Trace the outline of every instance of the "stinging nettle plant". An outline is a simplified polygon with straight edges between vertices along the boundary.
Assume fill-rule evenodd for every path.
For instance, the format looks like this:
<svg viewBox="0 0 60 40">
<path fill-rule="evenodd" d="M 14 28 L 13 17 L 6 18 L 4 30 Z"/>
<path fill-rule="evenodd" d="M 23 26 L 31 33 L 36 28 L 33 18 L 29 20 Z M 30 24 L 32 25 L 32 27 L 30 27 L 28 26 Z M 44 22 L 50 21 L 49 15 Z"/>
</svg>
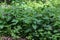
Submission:
<svg viewBox="0 0 60 40">
<path fill-rule="evenodd" d="M 56 9 L 56 5 L 55 7 L 51 2 L 50 4 L 50 1 L 46 3 L 45 4 L 40 1 L 41 2 L 32 2 L 32 1 L 25 3 L 27 2 L 21 2 L 20 4 L 20 0 L 19 2 L 15 2 L 14 4 L 5 6 L 0 6 L 0 36 L 4 36 L 9 37 L 7 36 L 11 37 L 16 38 L 22 37 L 20 38 L 26 38 L 30 40 L 55 40 L 53 39 L 57 40 L 57 38 L 60 39 L 60 20 L 59 17 L 60 19 L 59 13 L 60 13 L 58 9 L 57 11 L 58 7 Z"/>
</svg>

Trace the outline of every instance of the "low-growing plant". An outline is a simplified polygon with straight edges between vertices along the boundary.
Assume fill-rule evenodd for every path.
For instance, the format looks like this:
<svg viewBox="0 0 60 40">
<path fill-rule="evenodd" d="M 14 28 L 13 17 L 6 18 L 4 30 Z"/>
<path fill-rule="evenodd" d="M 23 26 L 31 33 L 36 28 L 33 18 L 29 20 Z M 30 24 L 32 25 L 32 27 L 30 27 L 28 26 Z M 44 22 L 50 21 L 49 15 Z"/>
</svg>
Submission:
<svg viewBox="0 0 60 40">
<path fill-rule="evenodd" d="M 0 36 L 8 36 L 6 37 L 10 36 L 9 37 L 17 38 L 21 37 L 22 38 L 26 38 L 30 40 L 55 40 L 59 39 L 60 40 L 60 21 L 59 17 L 60 19 L 59 13 L 60 13 L 58 9 L 57 11 L 58 7 L 56 6 L 55 6 L 49 1 L 45 3 L 41 2 L 42 1 L 38 2 L 31 2 L 33 1 L 29 2 L 25 3 L 27 2 L 20 2 L 22 3 L 17 2 L 11 5 L 1 5 L 0 8 Z"/>
</svg>

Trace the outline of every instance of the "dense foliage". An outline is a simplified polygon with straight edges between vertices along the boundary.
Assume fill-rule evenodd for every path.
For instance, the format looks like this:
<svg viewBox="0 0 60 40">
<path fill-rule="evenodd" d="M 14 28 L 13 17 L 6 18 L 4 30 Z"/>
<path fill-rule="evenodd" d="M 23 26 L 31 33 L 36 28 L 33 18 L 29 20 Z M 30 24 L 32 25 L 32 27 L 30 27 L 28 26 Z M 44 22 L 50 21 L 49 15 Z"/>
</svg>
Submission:
<svg viewBox="0 0 60 40">
<path fill-rule="evenodd" d="M 5 3 L 0 3 L 0 36 L 9 36 L 15 38 L 21 37 L 25 37 L 29 39 L 30 40 L 58 40 L 56 39 L 60 40 L 60 2 L 59 4 L 60 1 L 58 0 L 51 0 L 47 1 L 49 0 L 41 1 L 43 0 L 39 1 L 41 0 L 34 1 L 22 0 L 23 1 L 19 0 L 15 0 L 13 1 L 12 1 L 10 5 L 8 5 Z"/>
</svg>

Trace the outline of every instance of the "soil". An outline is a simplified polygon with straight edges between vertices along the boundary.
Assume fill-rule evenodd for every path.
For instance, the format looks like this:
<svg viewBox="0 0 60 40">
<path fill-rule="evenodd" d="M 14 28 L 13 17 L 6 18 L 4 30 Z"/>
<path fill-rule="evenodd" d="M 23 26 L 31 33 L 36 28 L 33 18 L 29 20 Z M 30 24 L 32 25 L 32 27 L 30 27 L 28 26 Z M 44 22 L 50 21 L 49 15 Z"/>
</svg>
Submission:
<svg viewBox="0 0 60 40">
<path fill-rule="evenodd" d="M 2 40 L 15 40 L 10 37 L 2 37 L 1 36 Z M 18 39 L 14 39 L 17 40 L 29 40 L 26 38 L 16 38 Z"/>
</svg>

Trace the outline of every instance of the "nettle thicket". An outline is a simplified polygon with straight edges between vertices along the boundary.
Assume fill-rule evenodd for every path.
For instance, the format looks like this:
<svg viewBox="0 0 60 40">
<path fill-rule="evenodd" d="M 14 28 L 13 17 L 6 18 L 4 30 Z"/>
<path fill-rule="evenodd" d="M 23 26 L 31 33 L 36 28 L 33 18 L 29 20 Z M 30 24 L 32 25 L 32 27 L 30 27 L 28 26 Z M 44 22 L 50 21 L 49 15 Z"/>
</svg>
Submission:
<svg viewBox="0 0 60 40">
<path fill-rule="evenodd" d="M 60 40 L 60 5 L 59 7 L 60 4 L 55 3 L 57 2 L 52 1 L 48 1 L 44 3 L 41 1 L 38 2 L 34 1 L 30 1 L 20 2 L 19 0 L 19 2 L 16 0 L 14 4 L 9 5 L 5 6 L 0 6 L 0 36 L 4 36 L 8 37 L 17 38 L 21 37 L 21 39 L 24 38 L 26 38 L 30 40 L 55 40 L 59 39 Z"/>
</svg>

